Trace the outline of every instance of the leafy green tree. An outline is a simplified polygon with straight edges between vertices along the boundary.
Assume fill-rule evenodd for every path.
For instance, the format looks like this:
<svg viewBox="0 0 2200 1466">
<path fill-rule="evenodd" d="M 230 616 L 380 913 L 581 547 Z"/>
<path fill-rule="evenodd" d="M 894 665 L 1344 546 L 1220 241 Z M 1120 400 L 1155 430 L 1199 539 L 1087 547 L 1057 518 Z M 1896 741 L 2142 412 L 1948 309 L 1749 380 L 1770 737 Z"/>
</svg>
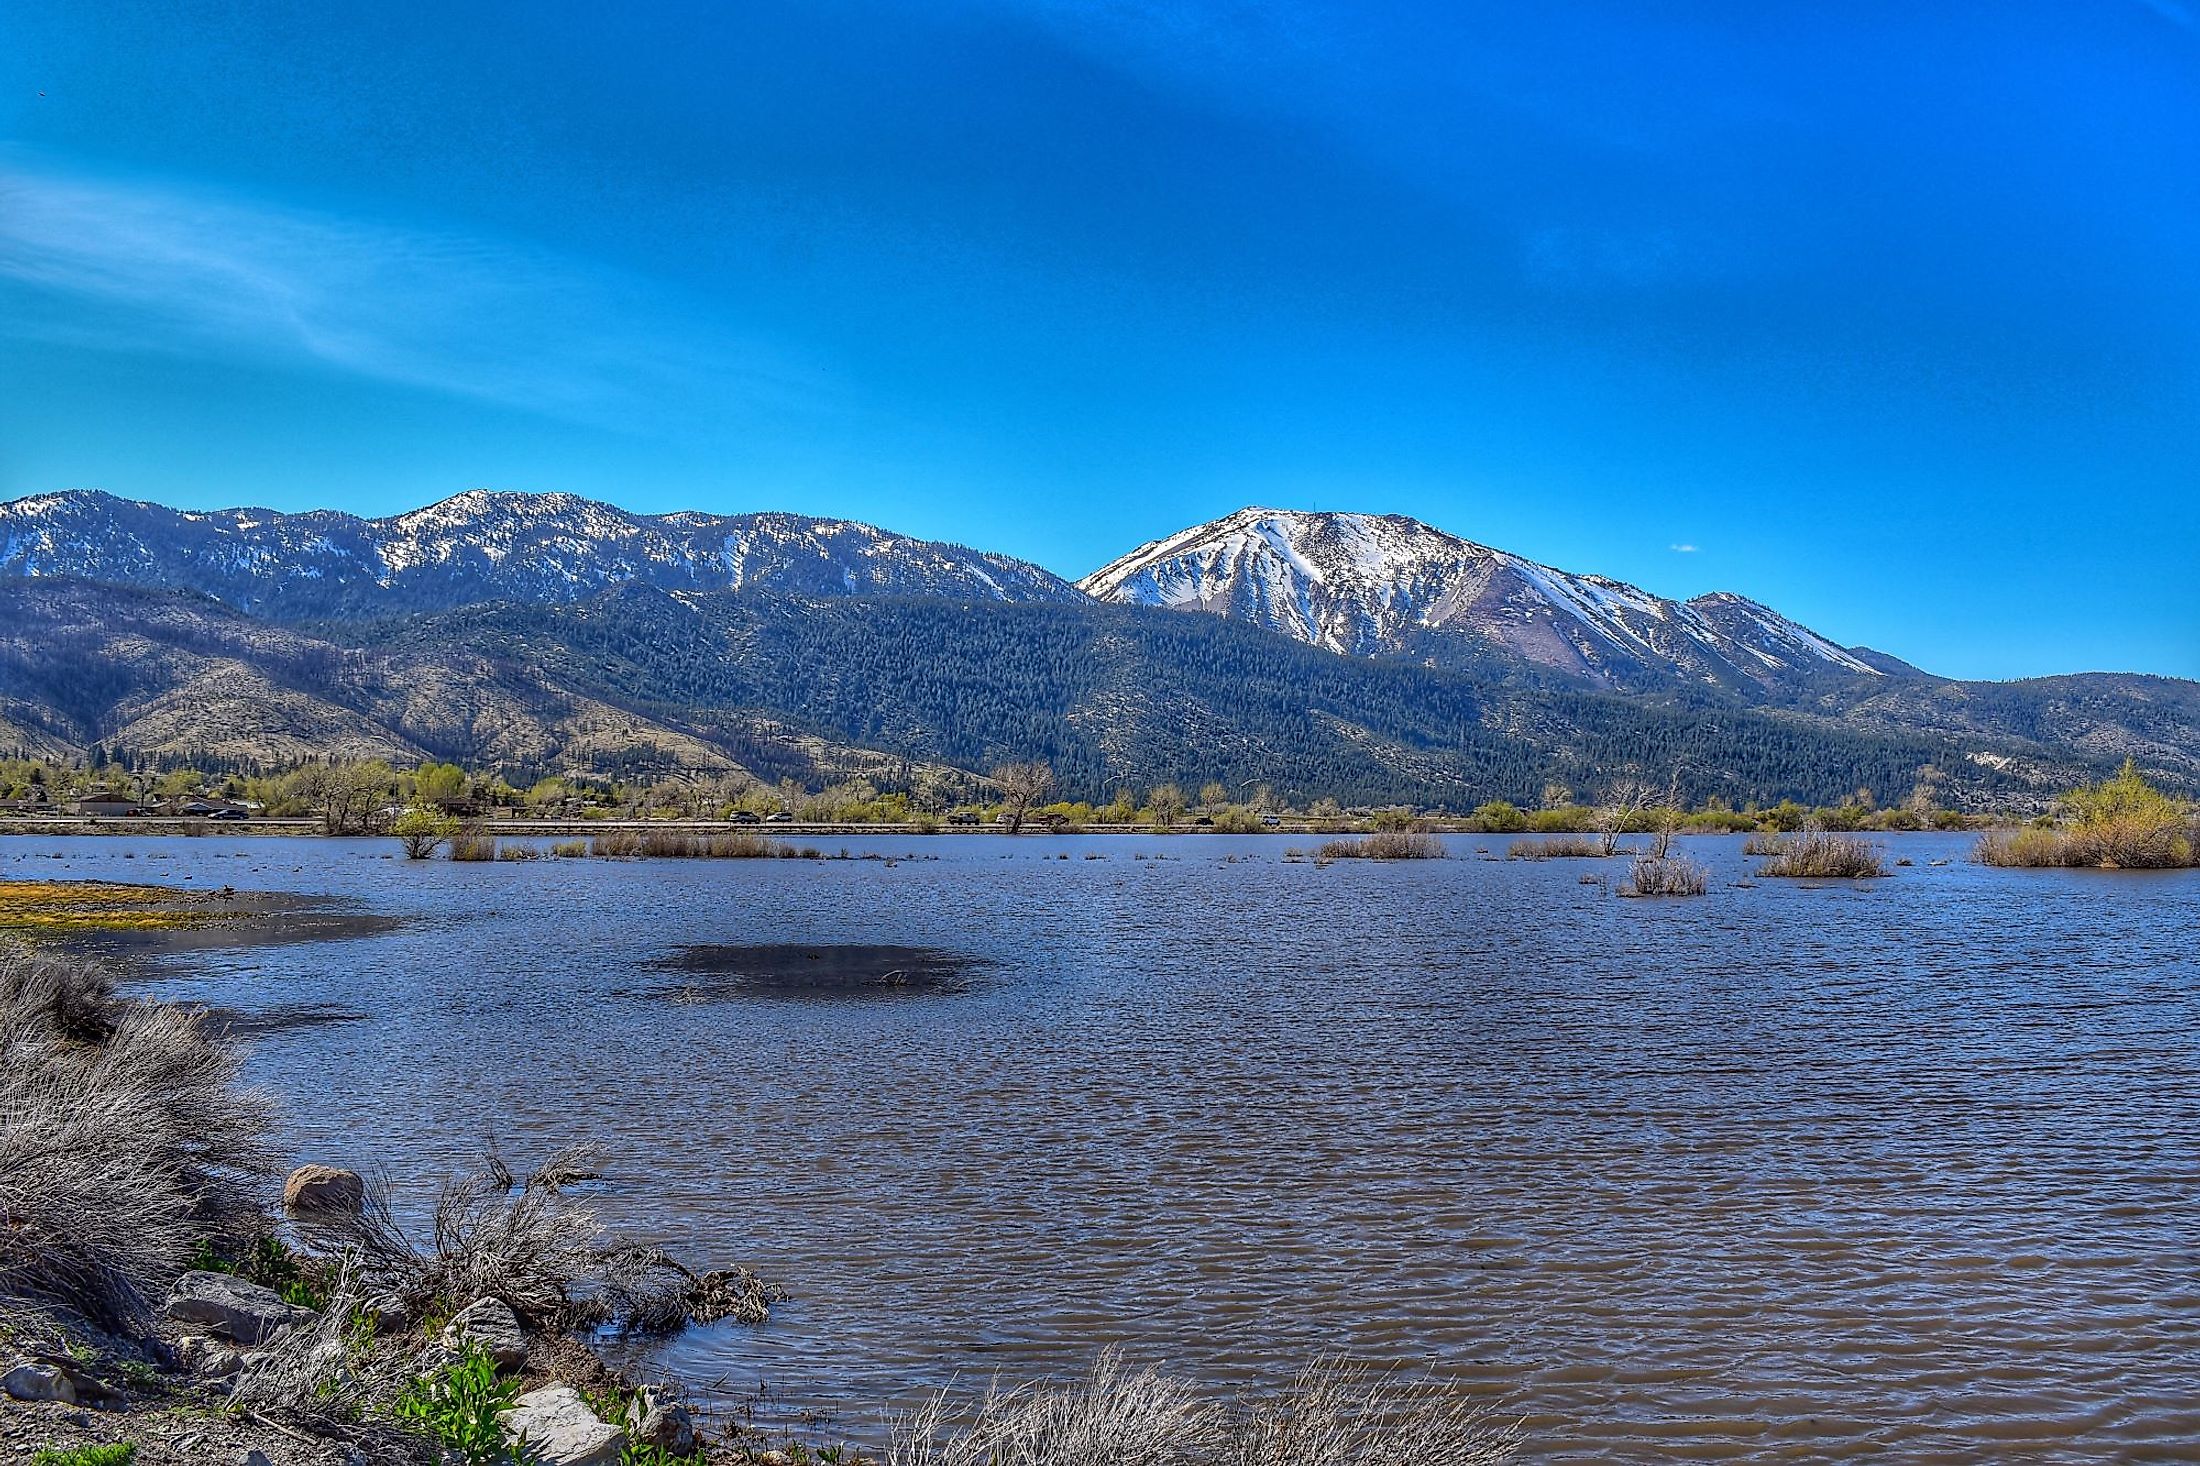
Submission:
<svg viewBox="0 0 2200 1466">
<path fill-rule="evenodd" d="M 1473 812 L 1472 821 L 1478 829 L 1493 833 L 1516 833 L 1524 831 L 1527 826 L 1526 816 L 1518 807 L 1507 801 L 1498 800 L 1484 803 Z"/>
<path fill-rule="evenodd" d="M 447 841 L 460 832 L 461 822 L 456 818 L 434 807 L 416 804 L 405 810 L 392 824 L 391 833 L 400 841 L 407 859 L 424 860 L 429 858 Z"/>
<path fill-rule="evenodd" d="M 467 773 L 456 764 L 429 761 L 421 764 L 414 774 L 414 793 L 417 800 L 446 810 L 466 801 L 469 783 Z"/>
</svg>

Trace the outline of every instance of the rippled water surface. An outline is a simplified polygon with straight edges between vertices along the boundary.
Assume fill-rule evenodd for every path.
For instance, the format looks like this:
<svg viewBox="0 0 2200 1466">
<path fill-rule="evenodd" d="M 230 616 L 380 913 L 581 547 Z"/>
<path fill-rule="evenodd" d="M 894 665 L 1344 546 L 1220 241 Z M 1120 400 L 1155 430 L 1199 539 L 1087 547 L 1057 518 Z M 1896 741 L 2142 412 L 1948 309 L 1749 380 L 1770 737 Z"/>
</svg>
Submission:
<svg viewBox="0 0 2200 1466">
<path fill-rule="evenodd" d="M 1717 874 L 1705 899 L 1625 902 L 1579 880 L 1595 863 L 1490 861 L 1466 837 L 1445 862 L 1316 865 L 1285 859 L 1289 838 L 959 837 L 844 842 L 906 860 L 407 864 L 374 841 L 15 839 L 0 844 L 0 873 L 140 879 L 324 893 L 403 920 L 392 931 L 176 953 L 140 963 L 155 991 L 241 1012 L 255 1076 L 283 1096 L 298 1155 L 424 1176 L 490 1134 L 520 1155 L 564 1137 L 609 1141 L 621 1172 L 605 1201 L 622 1226 L 713 1264 L 747 1260 L 795 1290 L 769 1326 L 692 1331 L 667 1359 L 690 1379 L 844 1405 L 844 1433 L 873 1431 L 878 1403 L 942 1383 L 1076 1370 L 1100 1344 L 1224 1385 L 1272 1383 L 1318 1352 L 1427 1364 L 1526 1422 L 1531 1460 L 2200 1460 L 2200 876 L 1993 871 L 1962 863 L 1966 839 L 1896 837 L 1912 866 L 1869 886 L 1736 885 L 1751 866 L 1732 840 L 1689 845 Z M 875 992 L 736 982 L 667 989 L 688 949 L 889 946 L 976 959 L 966 981 Z"/>
</svg>

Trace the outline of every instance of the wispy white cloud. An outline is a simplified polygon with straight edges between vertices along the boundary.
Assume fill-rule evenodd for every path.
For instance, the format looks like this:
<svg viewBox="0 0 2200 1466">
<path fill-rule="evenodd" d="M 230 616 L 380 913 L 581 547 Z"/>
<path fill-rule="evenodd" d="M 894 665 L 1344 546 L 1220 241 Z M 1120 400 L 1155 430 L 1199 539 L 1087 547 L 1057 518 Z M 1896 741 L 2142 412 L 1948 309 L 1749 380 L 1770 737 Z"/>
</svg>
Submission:
<svg viewBox="0 0 2200 1466">
<path fill-rule="evenodd" d="M 2176 26 L 2200 35 L 2200 11 L 2180 0 L 2137 0 L 2140 4 Z"/>
<path fill-rule="evenodd" d="M 721 413 L 813 395 L 816 379 L 731 333 L 700 325 L 646 281 L 527 246 L 243 202 L 178 188 L 70 175 L 0 150 L 0 288 L 16 298 L 0 313 L 0 332 L 108 349 L 310 366 L 617 427 L 659 427 L 670 414 Z"/>
<path fill-rule="evenodd" d="M 1698 552 L 1698 547 L 1691 543 L 1674 543 L 1669 545 L 1669 550 L 1676 553 L 1687 554 L 1693 554 Z"/>
</svg>

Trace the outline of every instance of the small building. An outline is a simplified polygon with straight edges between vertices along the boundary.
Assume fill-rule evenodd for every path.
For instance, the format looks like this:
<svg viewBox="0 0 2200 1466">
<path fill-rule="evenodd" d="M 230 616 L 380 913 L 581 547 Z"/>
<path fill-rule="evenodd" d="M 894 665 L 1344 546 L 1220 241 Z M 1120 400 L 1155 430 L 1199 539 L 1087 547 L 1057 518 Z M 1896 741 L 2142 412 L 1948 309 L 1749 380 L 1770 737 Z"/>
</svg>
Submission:
<svg viewBox="0 0 2200 1466">
<path fill-rule="evenodd" d="M 248 817 L 251 807 L 244 802 L 215 797 L 196 797 L 175 802 L 170 809 L 177 816 L 231 820 Z"/>
<path fill-rule="evenodd" d="M 140 817 L 150 813 L 157 813 L 157 807 L 133 796 L 110 793 L 86 795 L 77 801 L 75 811 L 79 815 L 91 818 L 109 818 Z"/>
</svg>

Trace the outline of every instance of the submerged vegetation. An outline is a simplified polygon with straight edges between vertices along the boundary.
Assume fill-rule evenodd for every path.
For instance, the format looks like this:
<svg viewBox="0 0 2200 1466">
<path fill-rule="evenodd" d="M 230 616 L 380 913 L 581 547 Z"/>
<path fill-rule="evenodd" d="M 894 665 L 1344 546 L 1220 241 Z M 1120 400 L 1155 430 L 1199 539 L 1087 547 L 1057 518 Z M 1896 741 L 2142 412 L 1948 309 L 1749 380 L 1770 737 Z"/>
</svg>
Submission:
<svg viewBox="0 0 2200 1466">
<path fill-rule="evenodd" d="M 1879 848 L 1855 835 L 1824 831 L 1810 831 L 1798 834 L 1779 836 L 1761 843 L 1753 841 L 1751 853 L 1767 856 L 1757 873 L 1764 877 L 1854 879 L 1882 877 L 1888 874 Z"/>
<path fill-rule="evenodd" d="M 223 892 L 200 893 L 159 886 L 95 881 L 0 881 L 0 930 L 27 934 L 61 934 L 118 931 L 189 929 L 227 921 L 240 914 L 226 900 Z"/>
<path fill-rule="evenodd" d="M 2200 814 L 2155 789 L 2128 760 L 2116 777 L 2069 792 L 2062 801 L 2066 822 L 2060 826 L 1991 832 L 1981 840 L 1974 855 L 1985 864 L 2008 867 L 2130 869 L 2168 869 L 2190 867 L 2200 860 Z"/>
</svg>

